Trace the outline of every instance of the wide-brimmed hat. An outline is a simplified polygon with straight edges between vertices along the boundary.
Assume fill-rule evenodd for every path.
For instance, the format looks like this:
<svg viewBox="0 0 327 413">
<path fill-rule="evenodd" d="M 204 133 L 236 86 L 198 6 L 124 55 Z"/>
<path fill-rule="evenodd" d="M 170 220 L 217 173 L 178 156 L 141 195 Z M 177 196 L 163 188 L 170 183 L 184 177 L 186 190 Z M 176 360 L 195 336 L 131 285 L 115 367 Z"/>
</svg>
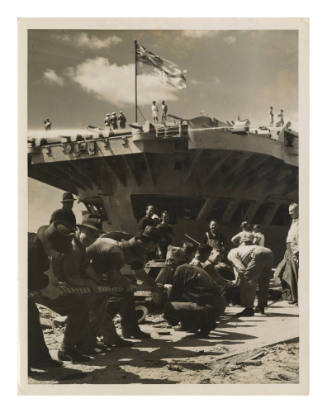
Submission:
<svg viewBox="0 0 327 413">
<path fill-rule="evenodd" d="M 62 201 L 61 202 L 63 203 L 68 202 L 72 202 L 76 200 L 78 198 L 74 198 L 73 194 L 69 192 L 65 192 L 63 195 Z"/>
<path fill-rule="evenodd" d="M 161 240 L 162 236 L 161 232 L 159 229 L 149 225 L 147 226 L 146 226 L 141 234 L 141 237 L 148 239 L 149 239 L 155 242 L 159 242 Z"/>
<path fill-rule="evenodd" d="M 80 225 L 77 226 L 89 228 L 96 231 L 101 232 L 102 230 L 102 220 L 100 216 L 92 214 L 84 216 Z"/>
</svg>

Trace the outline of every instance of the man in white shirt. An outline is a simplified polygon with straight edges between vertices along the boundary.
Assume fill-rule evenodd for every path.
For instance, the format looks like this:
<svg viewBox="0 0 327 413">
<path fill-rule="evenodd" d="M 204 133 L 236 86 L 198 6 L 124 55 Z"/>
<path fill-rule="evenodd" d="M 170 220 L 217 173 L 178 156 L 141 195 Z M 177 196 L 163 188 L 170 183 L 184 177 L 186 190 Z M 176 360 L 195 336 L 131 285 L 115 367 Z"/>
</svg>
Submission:
<svg viewBox="0 0 327 413">
<path fill-rule="evenodd" d="M 286 244 L 286 251 L 283 259 L 276 269 L 275 277 L 280 277 L 282 285 L 284 297 L 289 299 L 290 304 L 298 304 L 298 278 L 299 256 L 299 230 L 298 207 L 298 203 L 292 203 L 289 207 L 289 214 L 292 218 L 292 222 L 287 235 Z"/>
<path fill-rule="evenodd" d="M 153 100 L 151 109 L 152 111 L 152 118 L 154 123 L 158 123 L 158 115 L 159 111 L 158 107 L 155 100 L 154 102 Z"/>
</svg>

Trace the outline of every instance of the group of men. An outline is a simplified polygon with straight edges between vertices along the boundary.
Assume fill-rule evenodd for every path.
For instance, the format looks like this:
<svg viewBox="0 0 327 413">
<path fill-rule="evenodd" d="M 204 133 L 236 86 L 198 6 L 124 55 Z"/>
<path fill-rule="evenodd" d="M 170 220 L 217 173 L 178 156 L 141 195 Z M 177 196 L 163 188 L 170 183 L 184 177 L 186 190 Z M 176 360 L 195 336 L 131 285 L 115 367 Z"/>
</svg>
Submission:
<svg viewBox="0 0 327 413">
<path fill-rule="evenodd" d="M 242 231 L 230 240 L 236 247 L 231 249 L 224 235 L 219 232 L 217 221 L 211 221 L 203 243 L 196 245 L 185 242 L 182 247 L 172 247 L 173 231 L 167 210 L 157 215 L 153 205 L 147 205 L 145 216 L 140 220 L 138 234 L 128 239 L 113 239 L 110 234 L 102 232 L 102 218 L 91 214 L 85 215 L 81 223 L 77 225 L 75 216 L 72 210 L 75 199 L 71 193 L 64 193 L 61 207 L 51 215 L 49 224 L 28 235 L 28 286 L 29 290 L 28 309 L 28 369 L 56 367 L 63 361 L 84 362 L 89 360 L 89 355 L 106 350 L 113 346 L 125 346 L 134 344 L 128 338 L 146 339 L 150 336 L 139 328 L 135 307 L 134 294 L 138 280 L 143 283 L 142 287 L 151 289 L 154 302 L 162 301 L 163 289 L 167 287 L 168 297 L 163 306 L 163 314 L 169 324 L 203 337 L 208 335 L 215 327 L 217 318 L 225 311 L 226 303 L 223 292 L 225 288 L 239 285 L 242 305 L 246 308 L 237 316 L 252 316 L 257 284 L 259 288 L 258 309 L 262 314 L 267 303 L 268 289 L 273 257 L 271 250 L 261 245 L 262 238 L 242 223 Z M 42 304 L 67 318 L 63 341 L 58 352 L 58 361 L 52 359 L 43 337 L 37 303 Z M 295 221 L 288 237 L 289 247 L 285 255 L 285 265 L 279 269 L 281 273 L 294 271 L 294 246 L 297 241 Z M 165 260 L 166 264 L 155 280 L 144 271 L 145 263 L 156 253 Z M 89 295 L 63 295 L 61 285 L 73 287 L 88 287 Z M 121 318 L 121 337 L 116 331 L 113 319 L 118 312 Z M 105 286 L 117 289 L 115 297 L 107 290 L 99 288 Z M 129 267 L 128 275 L 122 268 Z M 229 277 L 232 270 L 236 276 Z"/>
<path fill-rule="evenodd" d="M 153 100 L 151 108 L 152 115 L 152 119 L 154 123 L 158 123 L 159 121 L 159 109 L 157 104 L 155 100 L 154 102 Z M 161 122 L 164 123 L 165 123 L 167 119 L 168 107 L 165 101 L 162 101 L 161 110 Z"/>
<path fill-rule="evenodd" d="M 106 127 L 108 127 L 113 130 L 120 129 L 125 129 L 126 127 L 126 122 L 127 120 L 125 115 L 122 110 L 117 114 L 116 112 L 108 113 L 106 114 L 104 122 Z"/>
</svg>

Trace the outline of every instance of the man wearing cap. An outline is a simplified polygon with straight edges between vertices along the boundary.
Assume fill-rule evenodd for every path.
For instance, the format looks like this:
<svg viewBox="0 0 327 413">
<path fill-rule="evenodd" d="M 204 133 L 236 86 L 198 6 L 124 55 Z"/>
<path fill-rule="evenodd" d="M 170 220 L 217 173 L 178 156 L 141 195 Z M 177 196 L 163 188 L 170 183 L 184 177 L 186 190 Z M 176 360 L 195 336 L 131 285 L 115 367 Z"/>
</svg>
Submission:
<svg viewBox="0 0 327 413">
<path fill-rule="evenodd" d="M 237 316 L 253 316 L 255 312 L 260 312 L 264 315 L 264 309 L 267 305 L 268 297 L 269 282 L 273 261 L 273 254 L 271 250 L 267 248 L 255 245 L 251 245 L 251 241 L 245 239 L 244 243 L 238 247 L 231 250 L 228 254 L 227 259 L 232 263 L 236 277 L 235 285 L 240 284 L 240 290 L 241 304 L 245 307 L 243 311 L 237 314 Z M 255 310 L 253 309 L 256 292 L 256 288 L 259 282 L 259 290 L 258 305 Z"/>
<path fill-rule="evenodd" d="M 298 304 L 298 280 L 299 258 L 299 222 L 298 203 L 293 203 L 289 205 L 289 214 L 292 219 L 291 225 L 289 229 L 286 241 L 286 249 L 284 257 L 277 267 L 275 277 L 280 277 L 283 289 L 283 294 L 286 299 L 289 299 L 290 304 Z"/>
<path fill-rule="evenodd" d="M 63 204 L 62 208 L 55 210 L 52 214 L 50 220 L 50 224 L 55 221 L 57 222 L 61 222 L 69 224 L 72 228 L 76 228 L 76 218 L 72 210 L 73 209 L 73 205 L 76 198 L 74 198 L 73 194 L 68 192 L 64 192 L 62 200 L 61 203 Z"/>
<path fill-rule="evenodd" d="M 87 316 L 87 312 L 82 302 L 68 299 L 60 296 L 60 290 L 53 270 L 52 261 L 60 254 L 69 254 L 72 249 L 72 240 L 74 236 L 74 229 L 59 222 L 53 222 L 49 225 L 40 227 L 37 233 L 28 233 L 28 288 L 29 292 L 28 307 L 28 364 L 29 368 L 42 368 L 55 367 L 60 364 L 56 361 L 51 359 L 49 352 L 45 343 L 40 323 L 39 312 L 35 302 L 43 304 L 55 311 L 63 315 L 68 315 L 67 326 L 65 330 L 64 337 L 60 350 L 63 353 L 71 353 L 71 359 L 78 361 L 85 361 L 85 359 L 75 351 L 75 347 L 80 338 L 85 316 Z M 35 299 L 35 292 L 39 292 L 39 297 Z"/>
<path fill-rule="evenodd" d="M 144 285 L 150 287 L 154 294 L 159 293 L 159 289 L 154 280 L 144 272 L 144 267 L 147 255 L 155 250 L 160 240 L 160 231 L 156 228 L 147 225 L 143 232 L 129 240 L 119 242 L 109 238 L 105 235 L 99 238 L 91 245 L 87 249 L 87 253 L 92 265 L 99 276 L 102 276 L 108 285 L 125 289 L 119 310 L 121 317 L 122 333 L 125 338 L 144 338 L 149 336 L 140 330 L 137 321 L 134 296 L 132 290 L 135 285 L 129 278 L 121 273 L 121 269 L 127 264 L 133 272 L 135 277 L 144 282 Z M 110 315 L 115 316 L 114 309 Z"/>
<path fill-rule="evenodd" d="M 253 240 L 254 238 L 252 233 L 250 224 L 246 221 L 243 221 L 240 226 L 241 228 L 241 232 L 232 237 L 231 241 L 234 246 L 239 246 L 243 244 L 250 245 L 248 244 L 253 244 Z"/>
</svg>

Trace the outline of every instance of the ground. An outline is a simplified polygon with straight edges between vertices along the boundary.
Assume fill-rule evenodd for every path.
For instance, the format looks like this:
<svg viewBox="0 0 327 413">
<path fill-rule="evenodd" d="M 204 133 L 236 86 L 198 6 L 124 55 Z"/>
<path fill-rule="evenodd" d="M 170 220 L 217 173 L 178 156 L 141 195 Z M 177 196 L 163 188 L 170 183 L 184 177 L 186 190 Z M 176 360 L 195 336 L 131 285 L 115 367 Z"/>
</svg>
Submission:
<svg viewBox="0 0 327 413">
<path fill-rule="evenodd" d="M 160 315 L 149 315 L 140 328 L 152 334 L 150 340 L 133 340 L 133 348 L 112 348 L 108 353 L 98 354 L 85 364 L 73 364 L 66 361 L 62 367 L 43 372 L 34 370 L 29 380 L 30 383 L 86 383 L 103 384 L 154 383 L 158 384 L 225 383 L 298 383 L 299 377 L 298 312 L 298 307 L 291 307 L 285 302 L 278 302 L 270 305 L 265 315 L 257 315 L 253 317 L 235 318 L 234 314 L 239 311 L 240 307 L 228 307 L 226 312 L 208 338 L 196 338 L 191 334 L 173 330 Z M 65 318 L 56 315 L 44 307 L 40 307 L 41 317 L 47 344 L 54 359 L 62 337 Z"/>
</svg>

